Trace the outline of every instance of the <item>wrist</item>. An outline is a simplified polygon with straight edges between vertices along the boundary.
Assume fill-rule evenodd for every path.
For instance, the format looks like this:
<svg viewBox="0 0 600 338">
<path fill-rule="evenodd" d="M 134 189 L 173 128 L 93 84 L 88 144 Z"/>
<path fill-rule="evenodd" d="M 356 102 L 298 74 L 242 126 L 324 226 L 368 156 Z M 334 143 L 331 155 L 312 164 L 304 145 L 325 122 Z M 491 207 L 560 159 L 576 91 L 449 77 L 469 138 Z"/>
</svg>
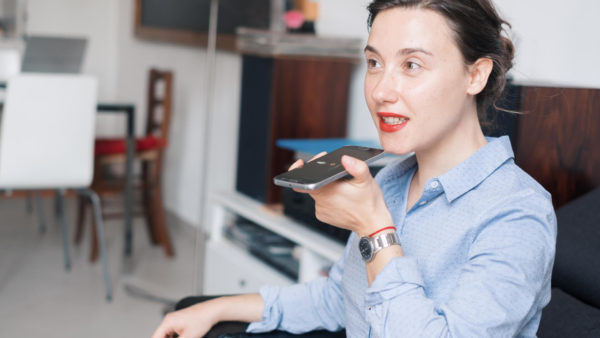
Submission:
<svg viewBox="0 0 600 338">
<path fill-rule="evenodd" d="M 379 229 L 368 235 L 368 237 L 373 237 L 379 234 L 383 234 L 395 232 L 396 230 L 397 229 L 393 226 L 387 226 Z"/>
<path fill-rule="evenodd" d="M 358 238 L 367 237 L 372 237 L 372 236 L 388 232 L 395 232 L 396 228 L 395 229 L 393 221 L 390 216 L 389 218 L 382 218 L 378 220 L 374 220 L 369 222 L 369 226 L 365 226 L 357 231 Z"/>
<path fill-rule="evenodd" d="M 210 300 L 210 309 L 213 311 L 206 311 L 206 308 L 202 315 L 208 319 L 212 325 L 216 325 L 218 323 L 222 321 L 226 321 L 228 312 L 227 306 L 229 302 L 227 300 L 228 297 L 221 297 Z"/>
<path fill-rule="evenodd" d="M 388 209 L 386 207 L 373 215 L 367 224 L 371 226 L 365 227 L 365 228 L 361 237 L 366 236 L 371 236 L 385 232 L 389 232 L 390 229 L 382 230 L 389 227 L 394 227 L 394 223 L 391 215 Z M 378 233 L 378 231 L 382 231 Z"/>
<path fill-rule="evenodd" d="M 259 293 L 254 294 L 246 294 L 231 296 L 226 296 L 214 299 L 214 303 L 210 304 L 210 319 L 213 325 L 219 322 L 228 321 L 252 322 L 262 320 L 262 316 L 264 305 L 264 303 Z"/>
</svg>

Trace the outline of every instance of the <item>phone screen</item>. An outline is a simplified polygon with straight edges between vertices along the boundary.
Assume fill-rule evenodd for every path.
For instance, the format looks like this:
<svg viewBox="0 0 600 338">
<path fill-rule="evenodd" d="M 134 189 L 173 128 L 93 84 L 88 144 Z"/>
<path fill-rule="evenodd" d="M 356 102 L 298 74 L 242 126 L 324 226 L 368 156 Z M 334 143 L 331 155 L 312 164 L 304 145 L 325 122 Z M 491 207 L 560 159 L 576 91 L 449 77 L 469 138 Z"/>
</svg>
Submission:
<svg viewBox="0 0 600 338">
<path fill-rule="evenodd" d="M 373 148 L 357 146 L 345 146 L 312 161 L 305 163 L 303 167 L 289 171 L 275 177 L 274 180 L 275 184 L 286 187 L 296 188 L 308 190 L 313 190 L 347 175 L 347 174 L 341 163 L 341 156 L 348 155 L 363 161 L 369 163 L 383 156 L 383 150 Z"/>
</svg>

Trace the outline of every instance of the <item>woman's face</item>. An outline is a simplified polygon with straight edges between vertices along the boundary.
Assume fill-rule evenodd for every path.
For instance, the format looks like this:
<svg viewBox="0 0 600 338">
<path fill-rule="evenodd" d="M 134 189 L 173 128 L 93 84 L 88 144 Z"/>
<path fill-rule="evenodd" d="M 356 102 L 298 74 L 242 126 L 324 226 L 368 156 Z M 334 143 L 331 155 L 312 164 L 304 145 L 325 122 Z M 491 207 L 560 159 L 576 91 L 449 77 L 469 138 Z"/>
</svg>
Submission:
<svg viewBox="0 0 600 338">
<path fill-rule="evenodd" d="M 367 63 L 367 71 L 365 79 L 365 95 L 368 107 L 377 128 L 382 146 L 387 152 L 401 154 L 426 151 L 437 147 L 458 130 L 467 115 L 477 113 L 474 97 L 466 93 L 469 83 L 469 75 L 461 53 L 456 44 L 453 34 L 444 17 L 431 10 L 394 8 L 380 12 L 373 23 L 365 51 Z"/>
</svg>

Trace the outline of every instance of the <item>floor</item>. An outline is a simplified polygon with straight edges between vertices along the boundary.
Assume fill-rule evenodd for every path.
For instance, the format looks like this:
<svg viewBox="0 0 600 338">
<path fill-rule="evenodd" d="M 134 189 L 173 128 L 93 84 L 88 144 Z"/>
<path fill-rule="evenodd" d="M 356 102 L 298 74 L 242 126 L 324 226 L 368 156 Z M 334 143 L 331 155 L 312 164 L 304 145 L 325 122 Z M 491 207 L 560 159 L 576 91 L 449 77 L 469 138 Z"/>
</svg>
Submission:
<svg viewBox="0 0 600 338">
<path fill-rule="evenodd" d="M 167 258 L 161 248 L 150 244 L 143 218 L 134 218 L 134 252 L 131 260 L 125 261 L 122 256 L 123 246 L 123 220 L 105 220 L 105 225 L 112 285 L 114 290 L 112 302 L 106 302 L 100 262 L 89 263 L 89 227 L 84 235 L 84 242 L 78 247 L 74 247 L 72 242 L 74 226 L 75 211 L 73 198 L 67 198 L 67 219 L 70 229 L 72 268 L 68 272 L 64 270 L 61 236 L 58 225 L 53 215 L 53 201 L 49 198 L 44 198 L 44 209 L 47 221 L 47 229 L 44 235 L 40 233 L 35 212 L 28 213 L 25 199 L 19 198 L 8 199 L 2 198 L 0 202 L 0 337 L 149 337 L 160 322 L 164 312 L 169 309 L 174 301 L 191 294 L 193 288 L 195 231 L 191 227 L 177 224 L 171 220 L 171 234 L 176 253 L 175 258 Z"/>
</svg>

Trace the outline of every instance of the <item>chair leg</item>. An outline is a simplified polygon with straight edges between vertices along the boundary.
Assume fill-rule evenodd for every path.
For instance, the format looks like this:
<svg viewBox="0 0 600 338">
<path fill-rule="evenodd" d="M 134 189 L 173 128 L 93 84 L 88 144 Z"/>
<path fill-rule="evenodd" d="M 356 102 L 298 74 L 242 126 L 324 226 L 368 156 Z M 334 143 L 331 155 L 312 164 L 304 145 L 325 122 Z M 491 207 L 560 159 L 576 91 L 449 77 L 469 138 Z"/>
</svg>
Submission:
<svg viewBox="0 0 600 338">
<path fill-rule="evenodd" d="M 74 244 L 80 244 L 83 237 L 84 230 L 85 224 L 85 219 L 87 208 L 87 202 L 82 196 L 78 196 L 77 199 L 78 209 L 77 213 L 76 228 L 74 240 Z"/>
<path fill-rule="evenodd" d="M 41 195 L 39 191 L 35 191 L 34 194 L 35 207 L 38 219 L 39 232 L 43 234 L 46 232 L 46 225 L 43 207 L 41 197 Z"/>
<path fill-rule="evenodd" d="M 164 208 L 162 200 L 162 196 L 160 184 L 159 183 L 154 185 L 151 191 L 151 197 L 152 201 L 151 206 L 154 219 L 155 229 L 158 239 L 164 250 L 166 254 L 170 257 L 174 256 L 174 251 L 169 235 L 165 218 Z"/>
<path fill-rule="evenodd" d="M 162 158 L 160 155 L 159 158 L 151 163 L 147 163 L 146 190 L 150 199 L 149 208 L 149 218 L 153 220 L 152 225 L 153 231 L 158 241 L 163 248 L 167 256 L 171 257 L 174 256 L 174 251 L 168 232 L 162 198 L 161 174 L 162 170 Z"/>
<path fill-rule="evenodd" d="M 142 165 L 142 181 L 143 211 L 145 216 L 147 229 L 150 239 L 151 243 L 155 245 L 159 243 L 158 237 L 155 230 L 156 228 L 155 220 L 153 216 L 151 190 L 154 183 L 152 182 L 151 167 L 150 163 L 144 162 Z"/>
<path fill-rule="evenodd" d="M 69 248 L 68 237 L 68 229 L 65 216 L 64 203 L 64 189 L 59 189 L 56 193 L 56 210 L 58 219 L 60 223 L 62 235 L 63 247 L 64 256 L 65 270 L 69 271 L 71 267 Z"/>
<path fill-rule="evenodd" d="M 97 230 L 96 216 L 92 217 L 91 242 L 90 258 L 90 262 L 94 262 L 98 259 L 99 253 L 99 248 L 98 241 L 99 233 L 98 235 L 96 228 Z"/>
<path fill-rule="evenodd" d="M 93 232 L 97 234 L 99 245 L 101 259 L 106 293 L 106 298 L 108 301 L 112 300 L 112 288 L 110 278 L 106 245 L 103 222 L 102 221 L 102 213 L 99 196 L 95 192 L 89 189 L 80 189 L 78 192 L 88 197 L 92 205 L 92 209 L 95 228 Z"/>
<path fill-rule="evenodd" d="M 60 209 L 58 198 L 58 194 L 56 194 L 54 200 L 54 208 L 55 216 L 58 217 L 59 217 Z M 63 191 L 63 202 L 64 200 L 64 189 Z"/>
</svg>

